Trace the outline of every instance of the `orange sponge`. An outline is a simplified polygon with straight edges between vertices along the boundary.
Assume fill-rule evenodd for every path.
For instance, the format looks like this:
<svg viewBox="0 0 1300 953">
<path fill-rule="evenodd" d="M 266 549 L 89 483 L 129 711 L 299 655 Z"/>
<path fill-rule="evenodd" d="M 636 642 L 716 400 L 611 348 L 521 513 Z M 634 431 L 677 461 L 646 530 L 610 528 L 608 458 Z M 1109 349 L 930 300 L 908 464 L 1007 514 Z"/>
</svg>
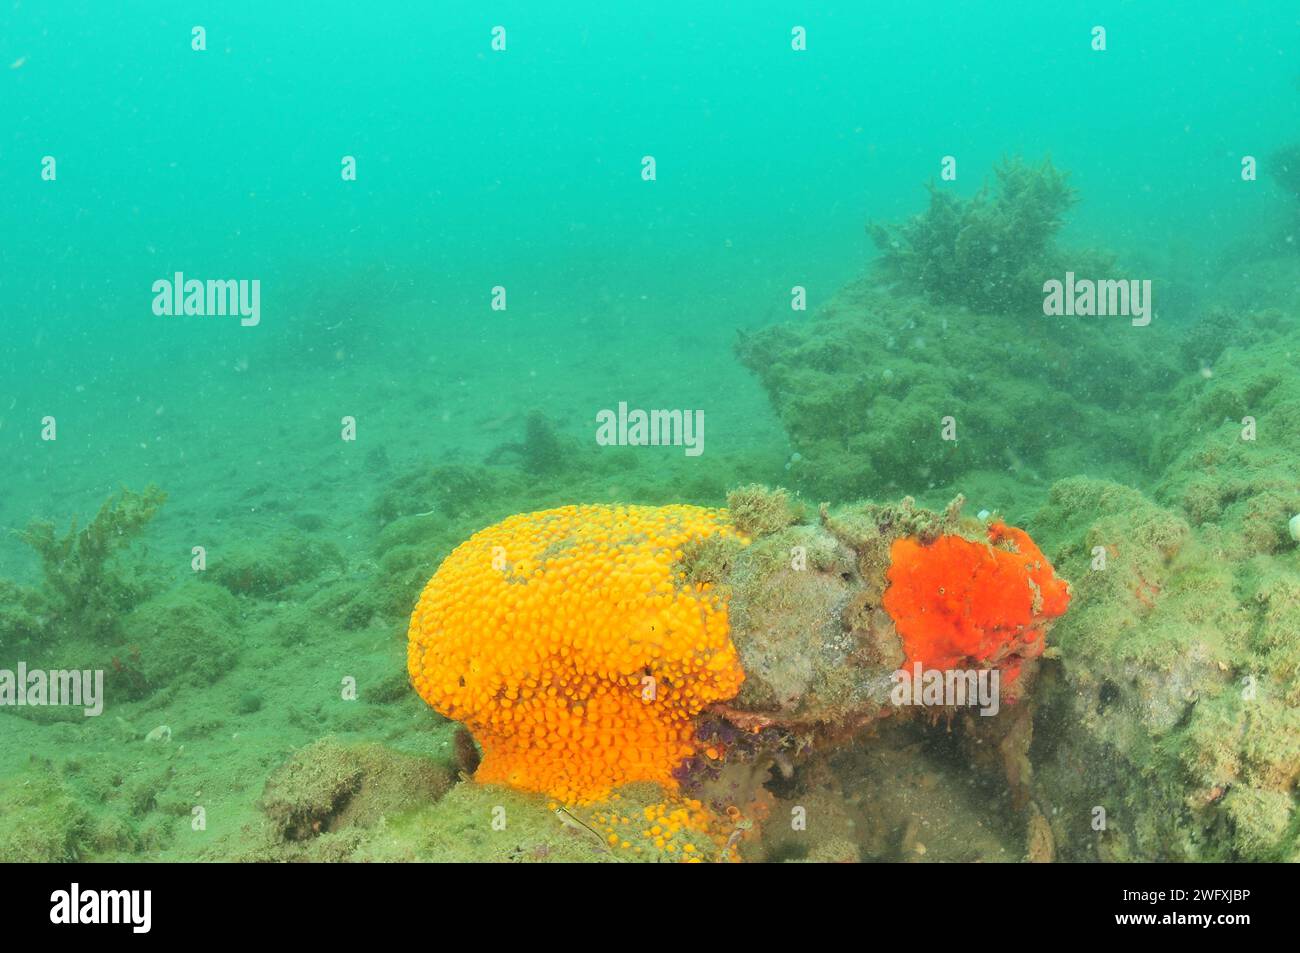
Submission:
<svg viewBox="0 0 1300 953">
<path fill-rule="evenodd" d="M 891 563 L 883 603 L 901 637 L 908 666 L 918 662 L 928 669 L 978 668 L 997 667 L 1003 671 L 1003 687 L 1009 686 L 1019 674 L 1022 661 L 1040 655 L 1044 647 L 1042 625 L 1065 612 L 1071 598 L 1068 583 L 1057 577 L 1042 553 L 1024 531 L 995 521 L 988 529 L 989 544 L 945 534 L 927 545 L 907 536 L 896 540 L 890 548 Z"/>
<path fill-rule="evenodd" d="M 467 724 L 484 751 L 475 779 L 543 792 L 568 803 L 588 803 L 627 782 L 649 780 L 674 790 L 673 769 L 694 751 L 692 717 L 709 703 L 734 697 L 745 677 L 730 637 L 726 606 L 703 584 L 688 583 L 678 564 L 685 545 L 715 534 L 735 535 L 723 512 L 689 506 L 595 506 L 574 506 L 515 516 L 476 534 L 449 555 L 425 588 L 409 626 L 408 668 L 417 691 L 436 711 Z"/>
</svg>

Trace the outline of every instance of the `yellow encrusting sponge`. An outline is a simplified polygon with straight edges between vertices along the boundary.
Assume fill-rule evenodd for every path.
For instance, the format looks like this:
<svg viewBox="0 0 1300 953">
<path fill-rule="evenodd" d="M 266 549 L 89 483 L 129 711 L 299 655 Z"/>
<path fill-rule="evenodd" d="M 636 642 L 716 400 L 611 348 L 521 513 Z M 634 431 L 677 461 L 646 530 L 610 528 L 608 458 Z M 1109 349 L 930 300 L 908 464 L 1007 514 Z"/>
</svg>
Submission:
<svg viewBox="0 0 1300 953">
<path fill-rule="evenodd" d="M 735 697 L 745 676 L 730 638 L 726 605 L 706 584 L 689 582 L 680 564 L 684 546 L 715 534 L 737 536 L 724 511 L 681 505 L 659 507 L 586 505 L 513 516 L 474 535 L 449 555 L 426 586 L 410 622 L 407 665 L 418 693 L 437 711 L 468 726 L 484 751 L 475 780 L 542 792 L 567 803 L 588 803 L 631 781 L 655 781 L 675 791 L 674 768 L 695 751 L 692 720 L 707 704 Z"/>
</svg>

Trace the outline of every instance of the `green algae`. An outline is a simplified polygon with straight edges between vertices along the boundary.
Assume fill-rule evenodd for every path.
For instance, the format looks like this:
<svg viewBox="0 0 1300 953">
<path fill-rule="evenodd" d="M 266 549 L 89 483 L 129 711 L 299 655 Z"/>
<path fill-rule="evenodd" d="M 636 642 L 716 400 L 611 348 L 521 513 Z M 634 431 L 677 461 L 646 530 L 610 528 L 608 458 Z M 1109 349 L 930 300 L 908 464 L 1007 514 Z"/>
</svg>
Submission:
<svg viewBox="0 0 1300 953">
<path fill-rule="evenodd" d="M 577 441 L 558 432 L 554 423 L 541 411 L 533 410 L 526 416 L 524 437 L 521 441 L 501 444 L 485 457 L 485 463 L 496 463 L 513 458 L 517 459 L 525 472 L 537 477 L 552 477 L 572 467 L 576 455 Z"/>
<path fill-rule="evenodd" d="M 337 545 L 302 533 L 292 532 L 272 534 L 264 539 L 241 541 L 212 554 L 208 571 L 215 582 L 237 595 L 264 597 L 275 596 L 291 588 L 313 580 L 329 570 L 341 571 L 347 563 Z"/>
<path fill-rule="evenodd" d="M 748 536 L 755 537 L 771 534 L 801 520 L 803 516 L 803 506 L 790 498 L 790 494 L 784 489 L 773 489 L 757 484 L 750 484 L 727 493 L 726 504 L 732 522 L 740 532 Z"/>
<path fill-rule="evenodd" d="M 39 592 L 4 579 L 0 579 L 0 652 L 9 653 L 24 647 L 31 647 L 40 643 L 44 636 L 46 624 L 46 604 Z"/>
<path fill-rule="evenodd" d="M 233 633 L 238 625 L 240 612 L 237 600 L 226 590 L 209 582 L 188 581 L 138 606 L 123 619 L 123 634 L 128 650 L 119 661 L 119 676 L 133 675 L 132 684 L 142 694 L 165 688 L 179 690 L 208 685 L 223 677 L 236 666 L 240 644 Z"/>
<path fill-rule="evenodd" d="M 52 521 L 34 520 L 18 535 L 39 557 L 42 575 L 40 594 L 45 604 L 47 637 L 57 639 L 63 634 L 74 633 L 104 642 L 114 639 L 121 614 L 142 597 L 144 587 L 141 581 L 119 564 L 117 558 L 141 535 L 166 501 L 166 494 L 151 483 L 139 495 L 126 488 L 105 500 L 94 518 L 82 528 L 74 516 L 67 531 L 60 535 Z"/>
<path fill-rule="evenodd" d="M 65 862 L 80 859 L 80 845 L 90 820 L 83 806 L 58 780 L 39 770 L 31 770 L 22 774 L 0 778 L 0 862 Z"/>
<path fill-rule="evenodd" d="M 995 184 L 986 183 L 975 196 L 967 200 L 931 183 L 927 211 L 895 227 L 874 223 L 868 229 L 881 254 L 880 267 L 889 283 L 920 290 L 937 302 L 967 305 L 974 310 L 1003 311 L 1023 307 L 1041 293 L 1043 275 L 1065 273 L 1052 254 L 1051 241 L 1063 223 L 1065 214 L 1077 201 L 1077 194 L 1068 184 L 1068 174 L 1055 169 L 1049 158 L 1034 167 L 1017 157 L 1004 160 L 994 168 Z"/>
</svg>

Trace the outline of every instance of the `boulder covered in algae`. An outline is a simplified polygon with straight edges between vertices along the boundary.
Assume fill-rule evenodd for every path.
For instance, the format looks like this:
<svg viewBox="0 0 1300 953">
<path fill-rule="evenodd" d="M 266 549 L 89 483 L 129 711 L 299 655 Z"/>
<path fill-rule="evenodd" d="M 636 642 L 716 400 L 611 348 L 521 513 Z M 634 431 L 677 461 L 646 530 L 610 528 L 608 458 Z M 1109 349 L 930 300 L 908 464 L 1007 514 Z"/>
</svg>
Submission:
<svg viewBox="0 0 1300 953">
<path fill-rule="evenodd" d="M 728 495 L 728 511 L 749 540 L 748 546 L 727 539 L 709 540 L 687 556 L 687 578 L 718 586 L 728 602 L 732 638 L 747 676 L 737 697 L 725 706 L 714 706 L 743 725 L 834 726 L 837 731 L 877 716 L 888 698 L 892 674 L 903 661 L 901 642 L 882 603 L 890 542 L 900 536 L 958 530 L 957 507 L 946 516 L 922 511 L 909 500 L 891 508 L 864 504 L 835 512 L 823 511 L 812 521 L 804 520 L 786 492 L 749 485 Z"/>
<path fill-rule="evenodd" d="M 687 789 L 718 808 L 737 803 L 767 810 L 771 803 L 770 784 L 774 776 L 790 777 L 823 762 L 887 716 L 896 722 L 920 717 L 925 706 L 899 707 L 893 694 L 908 653 L 885 601 L 894 543 L 907 538 L 926 550 L 940 538 L 966 541 L 977 558 L 996 563 L 989 527 L 981 520 L 962 517 L 960 497 L 942 512 L 926 510 L 907 498 L 896 504 L 859 503 L 837 508 L 821 507 L 814 518 L 807 520 L 785 491 L 748 486 L 731 493 L 727 507 L 748 543 L 725 538 L 706 542 L 685 556 L 687 578 L 708 584 L 727 598 L 732 637 L 745 671 L 745 680 L 737 697 L 708 707 L 696 729 L 705 753 L 688 758 L 677 774 Z M 1027 696 L 1047 620 L 1037 620 L 1027 659 L 1008 644 L 969 645 L 969 667 L 1015 666 L 1019 695 Z M 972 735 L 994 743 L 1001 742 L 1022 719 L 1013 712 L 995 726 L 972 727 Z M 963 719 L 971 713 L 941 706 L 943 717 Z M 980 660 L 981 650 L 1001 661 Z"/>
<path fill-rule="evenodd" d="M 452 781 L 448 767 L 429 760 L 395 752 L 376 744 L 347 745 L 327 737 L 299 751 L 269 777 L 260 803 L 275 835 L 289 841 L 306 841 L 321 834 L 355 827 L 368 828 L 415 802 L 436 800 L 446 792 Z"/>
<path fill-rule="evenodd" d="M 1060 660 L 1047 666 L 1038 694 L 1042 710 L 1035 742 L 1035 791 L 1046 806 L 1065 859 L 1266 860 L 1298 859 L 1295 788 L 1300 775 L 1300 579 L 1293 552 L 1271 556 L 1272 540 L 1258 537 L 1244 519 L 1231 526 L 1193 527 L 1184 512 L 1158 505 L 1131 488 L 1080 478 L 1059 482 L 1041 516 L 1047 537 L 1059 539 L 1054 556 L 1076 582 L 1077 604 L 1056 629 Z M 1248 546 L 1251 539 L 1263 550 L 1240 562 L 1223 559 L 1224 549 Z"/>
<path fill-rule="evenodd" d="M 1136 342 L 1125 318 L 1047 318 L 1040 312 L 988 313 L 889 292 L 868 278 L 847 285 L 813 316 L 766 326 L 740 336 L 735 352 L 764 388 L 799 458 L 790 467 L 786 482 L 794 489 L 834 502 L 957 493 L 1010 506 L 1030 495 L 1041 496 L 1053 473 L 1076 472 L 1098 466 L 1097 448 L 1104 447 L 1107 472 L 1126 481 L 1144 469 L 1157 425 L 1144 405 L 1151 394 L 1167 392 L 1178 378 L 1176 330 L 1154 321 Z"/>
<path fill-rule="evenodd" d="M 1214 308 L 1188 340 L 1187 362 L 1202 365 L 1202 373 L 1189 373 L 1172 396 L 1165 429 L 1153 448 L 1151 464 L 1158 474 L 1152 493 L 1084 477 L 1058 481 L 1035 521 L 1051 555 L 1075 581 L 1078 599 L 1056 632 L 1060 661 L 1048 666 L 1039 692 L 1043 711 L 1035 741 L 1036 787 L 1066 859 L 1300 860 L 1300 812 L 1295 801 L 1300 765 L 1300 563 L 1287 523 L 1300 509 L 1300 485 L 1295 476 L 1300 457 L 1300 385 L 1293 371 L 1300 335 L 1278 312 L 1250 315 Z"/>
</svg>

